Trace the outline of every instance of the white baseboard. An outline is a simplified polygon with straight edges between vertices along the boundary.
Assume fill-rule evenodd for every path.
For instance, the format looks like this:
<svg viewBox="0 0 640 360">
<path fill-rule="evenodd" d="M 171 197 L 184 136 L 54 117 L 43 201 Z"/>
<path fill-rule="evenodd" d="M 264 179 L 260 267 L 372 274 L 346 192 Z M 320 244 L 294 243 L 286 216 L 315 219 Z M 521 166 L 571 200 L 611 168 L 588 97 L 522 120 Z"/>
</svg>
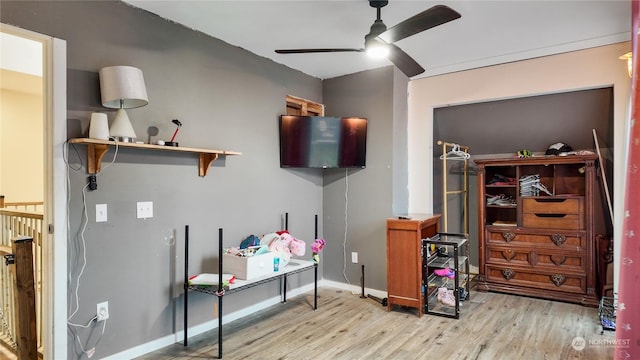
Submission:
<svg viewBox="0 0 640 360">
<path fill-rule="evenodd" d="M 327 280 L 326 279 L 321 282 L 323 287 L 330 287 L 337 288 L 352 292 L 354 294 L 361 295 L 362 291 L 361 287 L 356 285 L 339 282 Z M 371 295 L 375 296 L 379 298 L 383 298 L 387 297 L 387 292 L 375 289 L 365 287 L 365 295 Z"/>
<path fill-rule="evenodd" d="M 173 334 L 162 337 L 104 358 L 108 360 L 119 360 L 125 358 L 129 359 L 141 356 L 160 349 L 183 341 L 183 331 L 181 330 Z M 280 303 L 282 297 L 276 296 L 237 311 L 224 315 L 223 320 L 223 324 L 234 321 Z M 318 280 L 318 287 L 329 287 L 341 289 L 349 291 L 357 295 L 361 294 L 361 289 L 359 286 L 327 280 Z M 203 333 L 219 327 L 217 318 L 210 321 L 190 327 L 188 331 L 189 338 Z M 313 282 L 294 289 L 287 290 L 287 297 L 292 298 L 313 290 Z M 379 298 L 383 298 L 387 296 L 386 292 L 374 289 L 365 288 L 365 293 L 370 294 Z"/>
<path fill-rule="evenodd" d="M 182 330 L 173 334 L 151 341 L 104 358 L 110 360 L 130 359 L 141 356 L 173 344 L 183 342 L 184 333 Z M 281 296 L 275 296 L 240 310 L 224 315 L 223 320 L 223 324 L 231 322 L 260 311 L 277 304 L 281 303 Z M 188 333 L 189 338 L 203 333 L 218 327 L 218 320 L 217 318 L 210 321 L 190 327 Z M 293 289 L 287 290 L 287 298 L 289 299 L 313 290 L 313 283 Z M 318 280 L 318 287 L 321 287 L 322 280 Z"/>
</svg>

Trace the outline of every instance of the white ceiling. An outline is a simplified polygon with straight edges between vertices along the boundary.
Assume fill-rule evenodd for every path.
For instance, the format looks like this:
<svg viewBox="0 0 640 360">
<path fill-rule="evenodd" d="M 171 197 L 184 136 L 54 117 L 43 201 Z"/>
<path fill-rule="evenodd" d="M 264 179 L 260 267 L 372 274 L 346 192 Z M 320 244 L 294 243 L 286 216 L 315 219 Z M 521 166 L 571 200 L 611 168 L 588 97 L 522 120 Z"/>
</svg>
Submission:
<svg viewBox="0 0 640 360">
<path fill-rule="evenodd" d="M 436 4 L 445 4 L 462 14 L 461 18 L 415 35 L 395 43 L 425 68 L 426 72 L 413 78 L 417 78 L 615 43 L 630 40 L 631 20 L 631 0 L 574 0 L 446 1 L 392 0 L 382 10 L 382 19 L 388 28 Z M 376 10 L 365 1 L 327 0 L 322 1 L 302 0 L 275 1 L 261 0 L 203 0 L 197 1 L 175 0 L 125 0 L 125 2 L 214 37 L 315 77 L 324 79 L 389 65 L 387 60 L 371 60 L 363 53 L 275 54 L 274 49 L 309 48 L 362 48 L 365 36 L 376 17 Z"/>
</svg>

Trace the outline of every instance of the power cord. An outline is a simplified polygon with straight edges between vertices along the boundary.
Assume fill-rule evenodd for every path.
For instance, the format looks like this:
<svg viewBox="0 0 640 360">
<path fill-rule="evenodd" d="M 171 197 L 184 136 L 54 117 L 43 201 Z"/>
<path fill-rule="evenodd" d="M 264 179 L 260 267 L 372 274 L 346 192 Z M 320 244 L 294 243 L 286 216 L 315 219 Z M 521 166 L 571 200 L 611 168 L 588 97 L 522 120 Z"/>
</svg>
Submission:
<svg viewBox="0 0 640 360">
<path fill-rule="evenodd" d="M 82 259 L 82 265 L 77 277 L 74 291 L 75 303 L 75 308 L 67 318 L 67 323 L 71 328 L 70 330 L 73 332 L 82 352 L 86 354 L 89 359 L 95 354 L 95 348 L 100 342 L 104 334 L 106 326 L 106 320 L 103 320 L 103 326 L 101 335 L 93 346 L 87 351 L 83 346 L 76 328 L 88 328 L 92 326 L 92 323 L 98 319 L 98 315 L 96 315 L 89 320 L 86 325 L 78 324 L 71 321 L 80 308 L 79 291 L 81 280 L 87 265 L 86 248 L 86 240 L 84 236 L 88 222 L 86 194 L 86 190 L 89 186 L 94 191 L 97 187 L 96 177 L 102 174 L 103 171 L 114 163 L 117 157 L 119 146 L 117 138 L 113 137 L 109 139 L 115 141 L 115 146 L 114 155 L 110 163 L 106 164 L 100 172 L 90 177 L 89 182 L 82 187 L 83 218 L 79 231 L 79 236 L 81 241 Z M 77 168 L 72 167 L 68 160 L 68 140 L 63 145 L 63 158 L 67 167 L 67 176 L 66 180 L 67 192 L 67 214 L 69 214 L 71 197 L 70 180 L 70 169 L 77 172 L 82 170 L 82 162 L 80 159 L 80 166 Z M 70 233 L 70 223 L 69 216 L 67 216 L 67 232 Z M 73 275 L 72 271 L 69 271 L 69 282 L 72 282 Z M 74 150 L 81 160 L 77 149 L 73 146 Z"/>
<path fill-rule="evenodd" d="M 344 197 L 345 201 L 344 212 L 344 221 L 345 223 L 343 239 L 343 276 L 346 281 L 348 285 L 352 285 L 349 280 L 346 273 L 347 261 L 347 252 L 346 248 L 348 229 L 348 167 L 345 170 L 345 188 Z M 354 295 L 358 293 L 352 291 L 350 292 Z"/>
<path fill-rule="evenodd" d="M 96 341 L 96 342 L 92 347 L 87 350 L 83 347 L 81 340 L 75 329 L 71 329 L 75 336 L 77 342 L 82 352 L 87 355 L 88 358 L 92 358 L 95 353 L 96 347 L 101 341 L 105 332 L 107 320 L 103 320 L 103 325 L 102 330 L 100 336 Z M 98 318 L 96 314 L 86 325 L 83 325 L 68 323 L 69 325 L 84 328 L 89 328 L 92 322 Z"/>
</svg>

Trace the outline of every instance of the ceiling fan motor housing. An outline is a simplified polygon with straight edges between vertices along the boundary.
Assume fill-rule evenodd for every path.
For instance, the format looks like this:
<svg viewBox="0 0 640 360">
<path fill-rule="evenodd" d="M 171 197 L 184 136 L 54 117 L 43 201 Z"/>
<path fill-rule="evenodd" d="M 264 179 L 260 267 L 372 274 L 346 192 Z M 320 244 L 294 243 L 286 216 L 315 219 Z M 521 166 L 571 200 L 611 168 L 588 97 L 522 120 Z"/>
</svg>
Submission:
<svg viewBox="0 0 640 360">
<path fill-rule="evenodd" d="M 385 24 L 384 24 L 382 20 L 375 20 L 375 21 L 370 28 L 370 32 L 365 37 L 365 41 L 367 41 L 371 38 L 377 37 L 379 35 L 387 30 L 387 28 Z"/>
<path fill-rule="evenodd" d="M 388 3 L 388 1 L 384 0 L 380 1 L 370 0 L 370 6 L 376 8 L 380 8 L 386 6 Z"/>
</svg>

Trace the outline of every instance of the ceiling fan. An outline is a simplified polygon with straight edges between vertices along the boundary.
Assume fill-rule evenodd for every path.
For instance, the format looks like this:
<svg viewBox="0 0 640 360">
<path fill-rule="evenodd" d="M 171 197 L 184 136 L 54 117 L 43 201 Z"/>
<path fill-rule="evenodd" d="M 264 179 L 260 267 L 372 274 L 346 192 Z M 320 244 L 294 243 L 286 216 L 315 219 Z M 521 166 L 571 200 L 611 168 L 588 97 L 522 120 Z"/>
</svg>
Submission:
<svg viewBox="0 0 640 360">
<path fill-rule="evenodd" d="M 342 52 L 366 52 L 374 56 L 387 56 L 391 62 L 410 78 L 425 71 L 415 60 L 393 43 L 426 30 L 462 17 L 458 12 L 444 5 L 437 5 L 411 17 L 388 29 L 381 19 L 381 8 L 387 5 L 388 1 L 372 1 L 368 3 L 377 10 L 377 17 L 365 39 L 364 48 L 334 48 L 286 49 L 274 50 L 277 54 L 286 54 Z"/>
</svg>

